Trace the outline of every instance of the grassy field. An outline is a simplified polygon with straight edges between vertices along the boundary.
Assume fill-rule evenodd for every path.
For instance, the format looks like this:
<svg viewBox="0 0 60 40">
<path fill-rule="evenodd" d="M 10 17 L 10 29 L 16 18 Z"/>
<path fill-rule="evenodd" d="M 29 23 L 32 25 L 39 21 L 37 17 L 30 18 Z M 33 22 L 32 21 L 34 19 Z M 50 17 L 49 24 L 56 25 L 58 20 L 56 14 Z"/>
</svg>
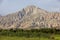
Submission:
<svg viewBox="0 0 60 40">
<path fill-rule="evenodd" d="M 15 37 L 5 36 L 0 36 L 0 40 L 60 40 L 60 35 L 55 35 L 55 39 L 46 38 L 42 37 L 33 37 L 29 38 L 25 37 L 21 37 L 13 36 Z"/>
<path fill-rule="evenodd" d="M 38 37 L 34 38 L 30 38 L 20 37 L 10 37 L 2 36 L 1 35 L 0 40 L 49 40 L 46 38 L 36 38 Z"/>
</svg>

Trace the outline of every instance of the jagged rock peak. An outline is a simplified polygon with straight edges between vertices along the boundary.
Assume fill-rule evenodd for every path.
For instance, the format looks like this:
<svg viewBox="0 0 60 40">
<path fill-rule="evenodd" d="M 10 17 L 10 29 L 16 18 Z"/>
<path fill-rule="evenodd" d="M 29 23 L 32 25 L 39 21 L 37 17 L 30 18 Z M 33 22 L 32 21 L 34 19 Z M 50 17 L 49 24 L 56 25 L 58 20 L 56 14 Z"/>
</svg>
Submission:
<svg viewBox="0 0 60 40">
<path fill-rule="evenodd" d="M 24 8 L 23 9 L 22 11 L 27 14 L 30 13 L 37 12 L 41 12 L 39 13 L 43 12 L 46 13 L 44 12 L 48 12 L 44 10 L 45 9 L 39 8 L 40 7 L 33 5 L 29 5 L 31 6 L 28 6 Z"/>
<path fill-rule="evenodd" d="M 40 7 L 33 5 L 29 5 L 31 6 L 27 6 L 27 7 L 23 9 L 26 11 L 31 11 L 29 12 L 37 10 L 38 11 L 45 12 L 49 12 L 41 8 L 38 8 Z"/>
<path fill-rule="evenodd" d="M 27 6 L 27 7 L 23 9 L 30 9 L 28 10 L 34 9 L 38 9 L 42 10 L 42 9 L 34 5 L 29 5 L 31 6 Z"/>
</svg>

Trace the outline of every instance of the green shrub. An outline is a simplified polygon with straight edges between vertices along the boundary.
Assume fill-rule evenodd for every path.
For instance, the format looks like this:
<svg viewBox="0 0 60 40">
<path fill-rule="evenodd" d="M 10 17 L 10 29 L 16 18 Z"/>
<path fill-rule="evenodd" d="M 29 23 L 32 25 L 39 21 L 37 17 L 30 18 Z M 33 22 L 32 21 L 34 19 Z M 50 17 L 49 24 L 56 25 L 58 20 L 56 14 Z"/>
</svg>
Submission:
<svg viewBox="0 0 60 40">
<path fill-rule="evenodd" d="M 55 34 L 60 34 L 60 30 L 54 29 L 34 29 L 28 30 L 18 29 L 14 30 L 12 29 L 10 30 L 0 30 L 0 36 L 12 36 L 25 37 L 38 37 L 43 36 L 44 37 L 48 37 L 52 34 L 54 33 Z"/>
</svg>

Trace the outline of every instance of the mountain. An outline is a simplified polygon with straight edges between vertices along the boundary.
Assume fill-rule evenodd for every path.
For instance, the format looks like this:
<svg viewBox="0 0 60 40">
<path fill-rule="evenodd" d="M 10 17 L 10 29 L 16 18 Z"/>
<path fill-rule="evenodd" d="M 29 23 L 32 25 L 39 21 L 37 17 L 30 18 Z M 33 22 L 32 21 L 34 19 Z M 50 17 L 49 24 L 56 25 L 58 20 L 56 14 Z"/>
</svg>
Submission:
<svg viewBox="0 0 60 40">
<path fill-rule="evenodd" d="M 10 14 L 9 14 L 5 16 L 0 17 L 0 29 L 34 29 L 47 28 L 53 28 L 60 29 L 60 13 L 58 12 L 49 12 L 45 10 L 38 7 L 31 5 L 33 6 L 28 6 L 25 8 L 24 8 L 20 11 Z"/>
</svg>

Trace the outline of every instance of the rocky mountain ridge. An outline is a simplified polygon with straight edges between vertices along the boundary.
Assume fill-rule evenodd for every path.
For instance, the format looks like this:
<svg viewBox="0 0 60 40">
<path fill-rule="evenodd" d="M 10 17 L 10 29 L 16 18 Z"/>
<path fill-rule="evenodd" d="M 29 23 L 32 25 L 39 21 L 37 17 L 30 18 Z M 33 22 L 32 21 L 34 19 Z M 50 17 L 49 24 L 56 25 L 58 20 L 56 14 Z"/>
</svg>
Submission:
<svg viewBox="0 0 60 40">
<path fill-rule="evenodd" d="M 34 29 L 47 28 L 55 28 L 60 29 L 60 13 L 58 12 L 49 12 L 38 7 L 34 6 L 27 6 L 27 7 L 22 9 L 22 10 L 12 14 L 9 14 L 5 16 L 1 16 L 0 19 L 0 29 Z"/>
</svg>

